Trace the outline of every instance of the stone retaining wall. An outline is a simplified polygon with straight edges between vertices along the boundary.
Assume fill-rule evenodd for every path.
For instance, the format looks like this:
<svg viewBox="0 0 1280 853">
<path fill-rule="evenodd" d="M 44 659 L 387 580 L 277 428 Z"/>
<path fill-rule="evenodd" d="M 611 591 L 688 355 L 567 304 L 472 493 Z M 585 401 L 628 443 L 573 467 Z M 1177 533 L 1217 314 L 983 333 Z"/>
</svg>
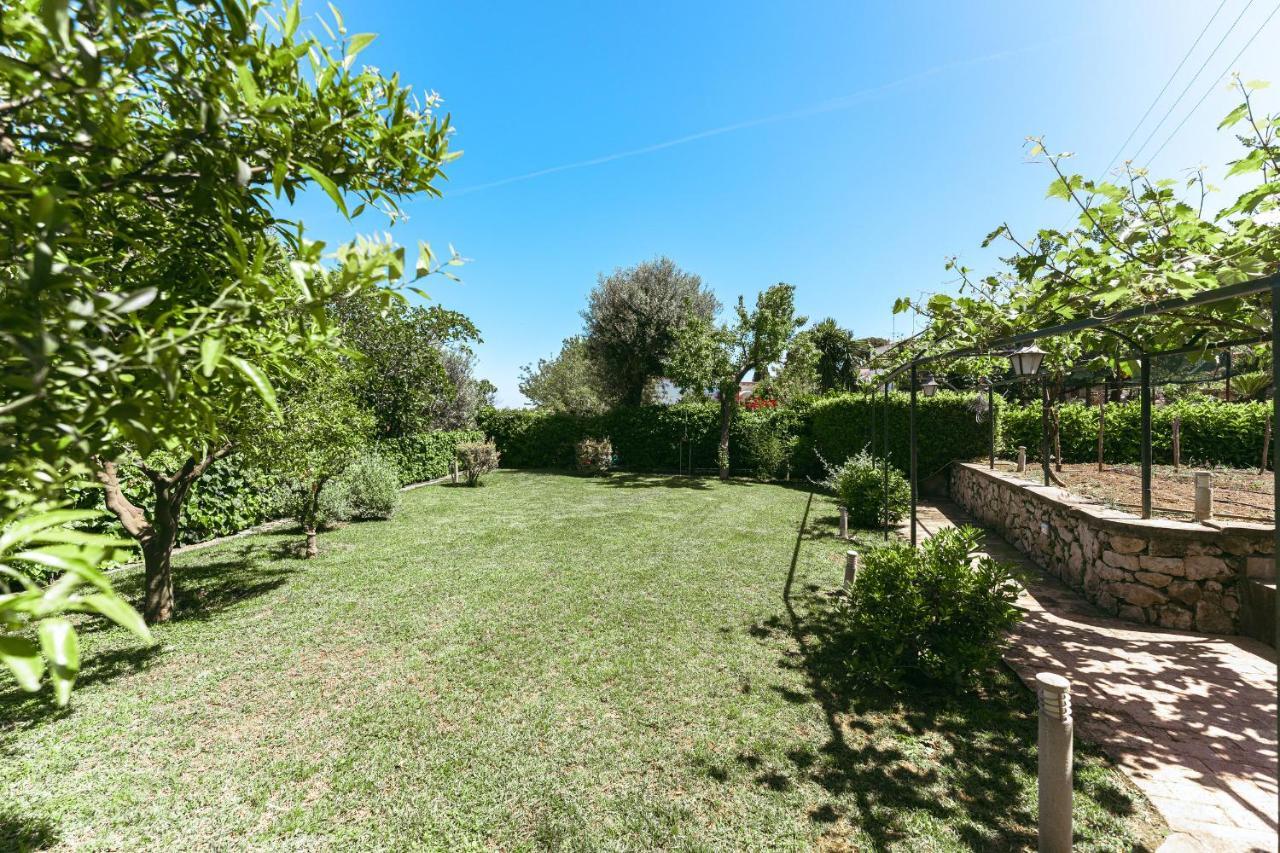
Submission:
<svg viewBox="0 0 1280 853">
<path fill-rule="evenodd" d="M 1241 583 L 1244 577 L 1275 578 L 1274 532 L 1271 526 L 1239 523 L 1216 525 L 1141 518 L 1091 503 L 1058 487 L 1047 487 L 974 463 L 955 463 L 951 473 L 951 497 L 972 516 L 997 531 L 1030 558 L 1108 612 L 1136 622 L 1212 633 L 1235 634 L 1240 629 Z"/>
</svg>

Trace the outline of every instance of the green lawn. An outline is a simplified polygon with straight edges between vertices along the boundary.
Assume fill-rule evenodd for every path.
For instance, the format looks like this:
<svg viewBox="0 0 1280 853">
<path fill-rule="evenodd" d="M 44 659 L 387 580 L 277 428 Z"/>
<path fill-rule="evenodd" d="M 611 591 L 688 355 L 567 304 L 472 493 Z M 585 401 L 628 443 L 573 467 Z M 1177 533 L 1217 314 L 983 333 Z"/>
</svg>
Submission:
<svg viewBox="0 0 1280 853">
<path fill-rule="evenodd" d="M 498 472 L 482 488 L 428 487 L 409 493 L 394 521 L 355 524 L 321 537 L 321 557 L 307 563 L 288 555 L 297 534 L 262 535 L 187 554 L 178 560 L 180 618 L 157 631 L 159 647 L 146 652 L 120 630 L 84 630 L 86 668 L 67 714 L 10 689 L 0 693 L 0 836 L 19 848 L 158 849 L 882 849 L 1035 849 L 1035 701 L 1010 675 L 994 672 L 979 698 L 953 699 L 916 695 L 904 702 L 854 691 L 839 657 L 838 585 L 844 544 L 834 539 L 835 510 L 827 498 L 778 486 L 621 475 L 600 481 L 551 474 Z M 1126 849 L 1158 839 L 1149 807 L 1093 753 L 1081 749 L 1076 806 L 1079 849 Z"/>
</svg>

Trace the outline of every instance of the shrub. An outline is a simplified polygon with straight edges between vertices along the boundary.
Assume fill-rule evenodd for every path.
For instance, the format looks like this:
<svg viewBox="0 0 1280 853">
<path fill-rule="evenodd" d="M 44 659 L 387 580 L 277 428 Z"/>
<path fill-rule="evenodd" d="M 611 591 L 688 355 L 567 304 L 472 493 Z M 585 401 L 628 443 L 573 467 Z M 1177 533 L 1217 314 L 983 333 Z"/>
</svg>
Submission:
<svg viewBox="0 0 1280 853">
<path fill-rule="evenodd" d="M 400 472 L 393 462 L 376 453 L 365 453 L 353 461 L 342 474 L 340 479 L 347 486 L 351 517 L 361 519 L 386 519 L 391 517 L 400 500 Z"/>
<path fill-rule="evenodd" d="M 461 465 L 466 472 L 468 486 L 478 486 L 481 476 L 497 468 L 500 461 L 500 453 L 492 440 L 482 442 L 467 442 L 457 445 L 457 453 Z"/>
<path fill-rule="evenodd" d="M 885 472 L 881 461 L 864 450 L 837 467 L 829 468 L 824 483 L 836 496 L 839 503 L 848 510 L 850 524 L 855 527 L 872 528 L 896 524 L 910 511 L 910 486 L 903 474 L 891 466 L 888 468 L 887 517 L 885 495 Z"/>
<path fill-rule="evenodd" d="M 586 438 L 578 442 L 575 447 L 577 468 L 579 473 L 591 475 L 607 475 L 612 465 L 613 449 L 610 439 L 606 437 L 602 439 Z"/>
<path fill-rule="evenodd" d="M 344 478 L 338 477 L 329 480 L 322 486 L 316 508 L 314 520 L 317 530 L 328 530 L 352 518 L 353 511 L 350 487 Z M 282 504 L 285 516 L 301 523 L 306 524 L 307 498 L 308 484 L 291 482 L 282 486 L 283 496 Z"/>
<path fill-rule="evenodd" d="M 867 680 L 886 685 L 900 684 L 905 678 L 918 677 L 956 687 L 972 682 L 973 677 L 998 662 L 1005 633 L 1022 617 L 1014 603 L 1019 592 L 1013 568 L 985 556 L 972 559 L 981 534 L 977 529 L 964 527 L 941 530 L 916 549 L 905 543 L 890 544 L 868 552 L 849 595 L 850 661 Z"/>
</svg>

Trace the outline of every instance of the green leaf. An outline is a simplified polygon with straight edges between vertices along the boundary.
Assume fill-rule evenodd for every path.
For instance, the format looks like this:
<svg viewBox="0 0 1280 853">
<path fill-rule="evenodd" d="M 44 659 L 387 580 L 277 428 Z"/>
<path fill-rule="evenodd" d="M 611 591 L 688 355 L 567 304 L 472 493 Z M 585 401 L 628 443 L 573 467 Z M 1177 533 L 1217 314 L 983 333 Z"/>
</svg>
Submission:
<svg viewBox="0 0 1280 853">
<path fill-rule="evenodd" d="M 1241 104 L 1233 110 L 1219 123 L 1218 128 L 1220 130 L 1238 123 L 1248 112 L 1248 104 Z"/>
<path fill-rule="evenodd" d="M 37 645 L 28 638 L 15 636 L 0 636 L 0 661 L 7 666 L 22 689 L 29 692 L 37 692 L 44 672 L 44 664 Z"/>
<path fill-rule="evenodd" d="M 201 370 L 204 376 L 211 377 L 219 364 L 225 351 L 225 341 L 220 338 L 209 336 L 203 339 L 201 343 Z"/>
<path fill-rule="evenodd" d="M 295 0 L 287 9 L 284 22 L 283 32 L 286 38 L 291 38 L 298 28 L 300 21 L 300 8 L 298 0 Z"/>
<path fill-rule="evenodd" d="M 237 70 L 237 81 L 239 89 L 246 103 L 251 107 L 255 107 L 261 102 L 261 95 L 253 75 L 252 69 L 247 65 L 238 65 Z"/>
<path fill-rule="evenodd" d="M 377 34 L 373 33 L 360 33 L 352 36 L 349 43 L 344 63 L 348 68 L 355 57 L 372 43 L 377 38 Z"/>
<path fill-rule="evenodd" d="M 142 309 L 154 301 L 158 293 L 157 288 L 153 287 L 145 287 L 125 296 L 114 307 L 115 312 L 119 314 L 126 314 Z"/>
<path fill-rule="evenodd" d="M 315 167 L 302 162 L 299 167 L 310 176 L 329 196 L 345 217 L 349 218 L 347 208 L 341 193 L 334 182 Z"/>
<path fill-rule="evenodd" d="M 1045 197 L 1048 198 L 1060 198 L 1064 200 L 1070 200 L 1071 196 L 1070 188 L 1064 179 L 1057 179 L 1050 185 Z"/>
<path fill-rule="evenodd" d="M 256 365 L 242 358 L 235 356 L 227 356 L 228 360 L 247 377 L 260 396 L 276 414 L 280 412 L 274 389 L 267 377 Z"/>
<path fill-rule="evenodd" d="M 56 701 L 59 706 L 64 706 L 69 702 L 71 690 L 79 671 L 79 656 L 78 639 L 71 623 L 63 617 L 42 620 L 38 627 L 41 649 L 48 664 L 50 679 L 54 687 Z"/>
<path fill-rule="evenodd" d="M 132 607 L 116 595 L 104 593 L 96 593 L 82 597 L 80 603 L 84 608 L 96 612 L 129 631 L 146 642 L 154 642 L 153 638 L 142 616 Z"/>
</svg>

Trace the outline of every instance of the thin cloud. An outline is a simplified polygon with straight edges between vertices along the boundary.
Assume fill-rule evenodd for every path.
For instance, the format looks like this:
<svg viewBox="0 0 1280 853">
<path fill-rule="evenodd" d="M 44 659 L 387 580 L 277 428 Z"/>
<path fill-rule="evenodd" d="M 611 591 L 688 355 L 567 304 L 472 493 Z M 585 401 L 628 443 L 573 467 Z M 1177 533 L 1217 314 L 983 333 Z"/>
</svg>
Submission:
<svg viewBox="0 0 1280 853">
<path fill-rule="evenodd" d="M 999 61 L 1023 54 L 1043 49 L 1044 43 L 1016 49 L 1003 51 L 937 66 L 914 74 L 846 95 L 784 113 L 769 115 L 701 131 L 654 144 L 545 168 L 452 191 L 446 191 L 446 195 L 456 197 L 558 173 L 600 165 L 624 159 L 648 154 L 697 141 L 750 128 L 844 110 L 903 87 L 957 70 Z"/>
</svg>

